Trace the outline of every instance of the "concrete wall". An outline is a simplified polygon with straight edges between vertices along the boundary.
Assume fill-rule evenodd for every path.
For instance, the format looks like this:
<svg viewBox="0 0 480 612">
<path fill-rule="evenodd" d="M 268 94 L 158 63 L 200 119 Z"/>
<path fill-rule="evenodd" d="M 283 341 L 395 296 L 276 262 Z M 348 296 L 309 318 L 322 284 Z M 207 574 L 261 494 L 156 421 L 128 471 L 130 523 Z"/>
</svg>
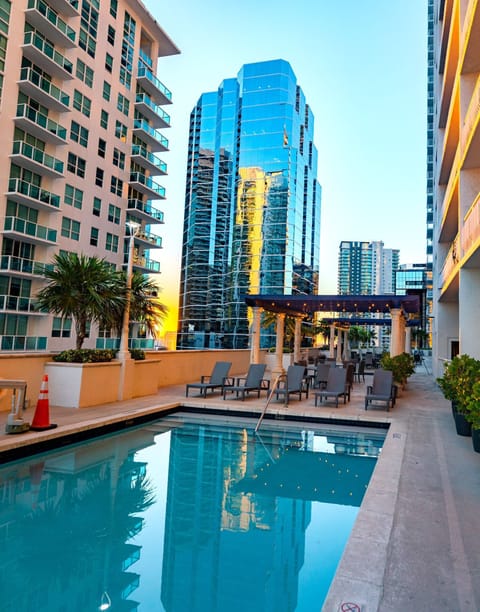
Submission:
<svg viewBox="0 0 480 612">
<path fill-rule="evenodd" d="M 30 406 L 35 406 L 38 398 L 44 370 L 45 363 L 51 360 L 52 355 L 50 353 L 34 354 L 8 354 L 2 353 L 0 356 L 0 378 L 7 379 L 18 379 L 27 381 L 26 400 L 30 402 Z M 4 398 L 0 400 L 0 411 L 9 411 L 11 408 L 11 392 L 9 391 Z"/>
</svg>

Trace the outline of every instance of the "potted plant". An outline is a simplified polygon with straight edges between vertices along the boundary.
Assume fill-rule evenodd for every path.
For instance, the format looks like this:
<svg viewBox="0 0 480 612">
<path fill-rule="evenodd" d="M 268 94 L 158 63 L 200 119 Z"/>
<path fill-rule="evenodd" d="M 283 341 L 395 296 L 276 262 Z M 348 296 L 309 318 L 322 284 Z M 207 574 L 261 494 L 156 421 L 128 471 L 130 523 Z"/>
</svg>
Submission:
<svg viewBox="0 0 480 612">
<path fill-rule="evenodd" d="M 470 401 L 475 383 L 480 380 L 480 361 L 473 358 L 468 355 L 464 354 L 455 356 L 445 367 L 443 377 L 436 379 L 446 399 L 449 399 L 452 403 L 452 410 L 458 435 L 471 436 L 472 425 L 466 418 L 469 411 Z"/>
<path fill-rule="evenodd" d="M 476 452 L 480 452 L 480 380 L 477 380 L 472 387 L 472 392 L 466 403 L 466 418 L 471 425 L 472 429 L 472 439 L 473 447 Z"/>
<path fill-rule="evenodd" d="M 404 387 L 409 376 L 414 373 L 415 369 L 414 359 L 413 356 L 407 353 L 403 353 L 392 357 L 385 352 L 380 359 L 380 364 L 383 369 L 392 371 L 395 384 L 398 386 Z"/>
</svg>

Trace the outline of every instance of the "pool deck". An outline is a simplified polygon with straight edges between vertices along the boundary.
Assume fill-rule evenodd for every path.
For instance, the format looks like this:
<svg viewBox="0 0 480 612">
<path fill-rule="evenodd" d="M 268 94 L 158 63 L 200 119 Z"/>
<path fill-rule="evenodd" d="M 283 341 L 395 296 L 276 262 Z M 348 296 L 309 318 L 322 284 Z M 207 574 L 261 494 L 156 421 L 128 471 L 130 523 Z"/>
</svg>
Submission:
<svg viewBox="0 0 480 612">
<path fill-rule="evenodd" d="M 313 396 L 301 401 L 292 399 L 287 407 L 275 400 L 269 406 L 268 413 L 280 417 L 289 416 L 390 424 L 387 438 L 323 609 L 327 612 L 346 610 L 353 612 L 478 612 L 480 608 L 480 454 L 473 451 L 471 437 L 457 436 L 449 403 L 443 397 L 433 378 L 423 366 L 419 366 L 400 395 L 393 410 L 386 412 L 383 408 L 364 411 L 365 383 L 355 383 L 350 402 L 337 408 L 331 403 L 315 407 Z M 49 406 L 50 422 L 58 425 L 53 429 L 13 434 L 5 434 L 6 413 L 0 413 L 0 462 L 4 463 L 15 449 L 28 447 L 32 453 L 46 444 L 62 446 L 74 436 L 117 423 L 124 428 L 137 417 L 152 418 L 179 405 L 195 409 L 234 411 L 251 415 L 260 414 L 265 405 L 265 395 L 259 400 L 253 396 L 243 402 L 229 397 L 224 401 L 219 393 L 208 395 L 206 400 L 197 396 L 185 398 L 185 385 L 160 389 L 156 395 L 79 410 Z M 22 414 L 26 422 L 32 422 L 35 409 L 35 405 Z"/>
</svg>

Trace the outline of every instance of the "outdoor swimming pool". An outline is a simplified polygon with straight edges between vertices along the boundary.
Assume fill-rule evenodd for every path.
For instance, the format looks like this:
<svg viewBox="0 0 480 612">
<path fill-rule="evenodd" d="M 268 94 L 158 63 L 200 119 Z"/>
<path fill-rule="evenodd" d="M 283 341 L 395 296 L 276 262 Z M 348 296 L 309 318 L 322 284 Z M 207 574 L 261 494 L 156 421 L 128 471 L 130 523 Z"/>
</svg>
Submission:
<svg viewBox="0 0 480 612">
<path fill-rule="evenodd" d="M 321 609 L 385 438 L 384 430 L 267 421 L 255 435 L 255 421 L 178 413 L 149 424 L 5 465 L 0 470 L 0 519 L 1 547 L 0 598 L 2 612 L 18 611 L 83 612 L 99 610 L 153 612 L 237 612 L 308 612 Z"/>
</svg>

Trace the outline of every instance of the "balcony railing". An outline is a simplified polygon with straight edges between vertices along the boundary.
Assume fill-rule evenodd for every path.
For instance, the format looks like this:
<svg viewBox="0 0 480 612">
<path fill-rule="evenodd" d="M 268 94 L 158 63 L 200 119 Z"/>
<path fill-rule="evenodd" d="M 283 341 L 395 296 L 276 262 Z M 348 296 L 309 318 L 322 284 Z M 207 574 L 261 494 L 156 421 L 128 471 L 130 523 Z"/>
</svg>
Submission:
<svg viewBox="0 0 480 612">
<path fill-rule="evenodd" d="M 30 164 L 26 165 L 35 171 L 45 169 L 50 174 L 61 176 L 63 175 L 64 166 L 63 162 L 39 149 L 34 147 L 26 142 L 17 140 L 13 142 L 13 149 L 12 154 L 24 157 L 34 163 Z"/>
<path fill-rule="evenodd" d="M 52 193 L 26 181 L 16 178 L 9 179 L 8 188 L 8 194 L 12 200 L 46 210 L 59 209 L 60 205 L 60 196 Z"/>
<path fill-rule="evenodd" d="M 25 297 L 8 295 L 0 295 L 0 312 L 5 310 L 9 311 L 22 312 L 36 312 L 36 303 L 34 299 L 29 297 Z"/>
<path fill-rule="evenodd" d="M 141 137 L 145 140 L 145 135 L 147 136 L 148 144 L 151 146 L 152 150 L 161 150 L 165 151 L 168 150 L 169 143 L 167 139 L 160 133 L 156 130 L 151 127 L 145 120 L 135 119 L 133 129 L 142 131 Z"/>
<path fill-rule="evenodd" d="M 54 85 L 46 78 L 30 67 L 22 67 L 20 74 L 20 80 L 19 85 L 26 93 L 30 94 L 41 103 L 54 110 L 63 111 L 68 111 L 69 102 L 70 102 L 69 96 L 60 89 Z"/>
<path fill-rule="evenodd" d="M 5 351 L 45 351 L 47 348 L 47 337 L 23 336 L 9 336 L 5 335 L 0 337 L 0 350 Z"/>
<path fill-rule="evenodd" d="M 136 188 L 140 191 L 142 191 L 146 193 L 154 199 L 164 199 L 166 193 L 165 188 L 160 185 L 156 183 L 149 177 L 139 172 L 131 172 L 130 175 L 130 183 L 135 183 L 137 184 Z"/>
<path fill-rule="evenodd" d="M 24 55 L 36 63 L 42 68 L 61 78 L 73 79 L 73 63 L 56 50 L 53 45 L 33 31 L 29 31 L 24 33 L 24 42 L 23 51 Z"/>
<path fill-rule="evenodd" d="M 155 340 L 150 338 L 128 338 L 128 346 L 131 350 L 131 348 L 147 350 L 149 349 L 152 350 L 155 348 Z M 118 350 L 120 343 L 120 338 L 96 338 L 96 349 L 109 349 Z"/>
<path fill-rule="evenodd" d="M 153 61 L 151 57 L 144 51 L 141 48 L 139 51 L 139 55 L 141 59 L 149 68 L 153 68 Z"/>
<path fill-rule="evenodd" d="M 49 0 L 49 4 L 56 10 L 60 13 L 69 16 L 75 16 L 79 14 L 79 8 L 80 0 Z"/>
<path fill-rule="evenodd" d="M 128 213 L 133 217 L 138 217 L 148 222 L 153 220 L 154 222 L 159 224 L 164 223 L 164 213 L 160 210 L 152 206 L 150 201 L 145 202 L 141 200 L 137 199 L 128 199 Z"/>
<path fill-rule="evenodd" d="M 43 140 L 52 142 L 56 144 L 66 144 L 67 130 L 63 127 L 34 108 L 26 104 L 18 104 L 16 114 L 16 123 L 28 129 L 29 133 L 33 133 L 33 135 L 38 136 Z M 26 125 L 20 120 L 26 120 Z M 31 123 L 35 124 L 33 127 Z"/>
<path fill-rule="evenodd" d="M 159 236 L 150 232 L 140 231 L 135 236 L 135 241 L 139 241 L 145 244 L 148 244 L 148 248 L 162 248 L 162 238 Z"/>
<path fill-rule="evenodd" d="M 439 281 L 442 288 L 448 280 L 450 276 L 460 261 L 463 255 L 460 251 L 460 245 L 459 234 L 457 234 L 454 239 L 445 258 L 445 259 L 440 275 Z"/>
<path fill-rule="evenodd" d="M 56 230 L 16 217 L 9 216 L 5 217 L 4 232 L 15 232 L 40 241 L 43 242 L 48 242 L 52 244 L 56 244 L 57 234 Z"/>
<path fill-rule="evenodd" d="M 142 269 L 151 273 L 160 273 L 160 262 L 146 258 L 147 257 L 138 256 L 133 258 L 133 266 Z M 127 262 L 124 263 L 127 265 Z"/>
<path fill-rule="evenodd" d="M 138 163 L 145 166 L 153 175 L 163 175 L 167 174 L 167 164 L 160 159 L 149 151 L 145 146 L 137 145 L 132 145 L 132 157 L 136 157 L 141 159 L 138 162 Z"/>
<path fill-rule="evenodd" d="M 69 26 L 59 17 L 58 13 L 54 10 L 43 0 L 28 0 L 27 11 L 28 20 L 39 30 L 44 32 L 51 41 L 64 47 L 68 46 L 71 47 L 75 46 L 76 33 L 74 29 Z"/>
<path fill-rule="evenodd" d="M 168 104 L 172 102 L 172 92 L 154 75 L 152 71 L 145 66 L 142 62 L 139 62 L 138 68 L 137 79 L 140 83 L 143 89 L 149 93 L 159 104 Z"/>
<path fill-rule="evenodd" d="M 169 115 L 159 106 L 155 104 L 147 94 L 143 93 L 135 95 L 137 96 L 135 102 L 137 107 L 154 125 L 154 127 L 170 127 L 171 121 L 170 115 Z"/>
<path fill-rule="evenodd" d="M 53 270 L 53 264 L 48 264 L 24 258 L 17 257 L 12 255 L 2 255 L 0 258 L 0 269 L 6 271 L 16 273 L 14 272 L 38 276 L 44 276 L 45 272 Z"/>
</svg>

